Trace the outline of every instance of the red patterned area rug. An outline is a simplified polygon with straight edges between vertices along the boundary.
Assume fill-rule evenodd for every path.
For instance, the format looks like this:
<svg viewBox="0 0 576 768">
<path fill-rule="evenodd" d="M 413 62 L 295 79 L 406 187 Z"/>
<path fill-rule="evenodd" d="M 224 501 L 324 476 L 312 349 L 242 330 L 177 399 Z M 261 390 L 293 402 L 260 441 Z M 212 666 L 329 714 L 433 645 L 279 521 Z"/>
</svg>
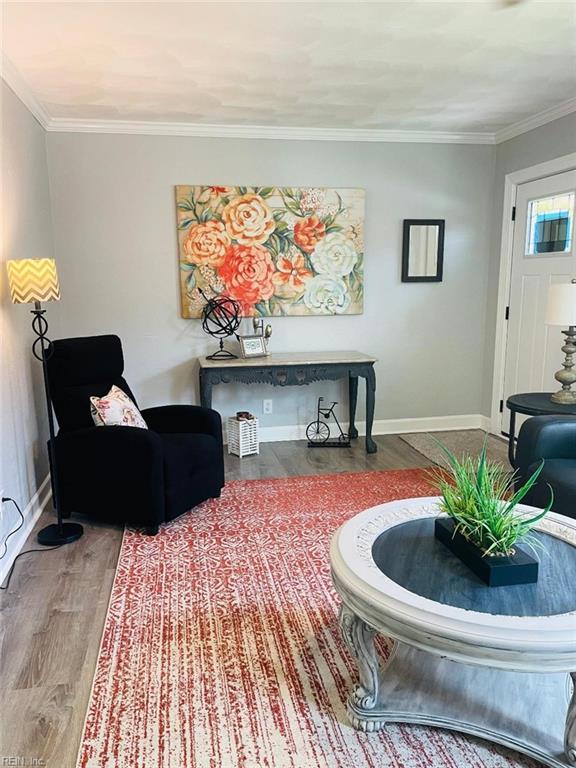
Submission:
<svg viewBox="0 0 576 768">
<path fill-rule="evenodd" d="M 329 541 L 338 525 L 363 509 L 396 498 L 430 495 L 424 469 L 392 471 L 233 482 L 226 485 L 221 498 L 206 503 L 164 527 L 155 538 L 126 530 L 121 550 L 78 759 L 79 768 L 429 768 L 505 768 L 537 765 L 506 750 L 457 734 L 418 726 L 391 725 L 377 734 L 358 733 L 348 724 L 345 703 L 356 675 L 353 661 L 340 638 L 337 621 L 338 600 L 330 582 Z"/>
</svg>

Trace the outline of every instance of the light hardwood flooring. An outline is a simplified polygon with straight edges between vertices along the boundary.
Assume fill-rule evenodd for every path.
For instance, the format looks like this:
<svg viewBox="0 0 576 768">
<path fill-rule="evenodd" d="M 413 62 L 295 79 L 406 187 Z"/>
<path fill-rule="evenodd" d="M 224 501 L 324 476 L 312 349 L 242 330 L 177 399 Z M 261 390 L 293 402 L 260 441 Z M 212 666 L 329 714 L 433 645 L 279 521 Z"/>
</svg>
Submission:
<svg viewBox="0 0 576 768">
<path fill-rule="evenodd" d="M 122 528 L 75 517 L 85 527 L 85 534 L 79 541 L 59 549 L 26 555 L 18 561 L 8 590 L 1 593 L 0 716 L 0 765 L 41 765 L 50 768 L 74 768 L 122 536 Z M 431 465 L 428 460 L 397 436 L 377 436 L 378 454 L 366 455 L 362 438 L 350 448 L 307 448 L 305 442 L 262 443 L 260 455 L 241 459 L 226 455 L 226 480 L 423 467 Z M 36 531 L 52 521 L 50 513 L 43 513 L 24 549 L 36 547 Z"/>
</svg>

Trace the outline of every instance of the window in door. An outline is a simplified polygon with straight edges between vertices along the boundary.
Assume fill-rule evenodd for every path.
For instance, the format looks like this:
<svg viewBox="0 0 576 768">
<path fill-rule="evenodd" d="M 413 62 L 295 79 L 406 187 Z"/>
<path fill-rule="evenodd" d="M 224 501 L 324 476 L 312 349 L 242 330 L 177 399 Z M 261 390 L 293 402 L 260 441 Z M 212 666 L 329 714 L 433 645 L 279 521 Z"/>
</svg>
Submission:
<svg viewBox="0 0 576 768">
<path fill-rule="evenodd" d="M 575 197 L 574 192 L 530 201 L 527 222 L 526 245 L 525 256 L 537 256 L 550 253 L 566 253 L 571 251 L 574 220 L 574 205 Z"/>
</svg>

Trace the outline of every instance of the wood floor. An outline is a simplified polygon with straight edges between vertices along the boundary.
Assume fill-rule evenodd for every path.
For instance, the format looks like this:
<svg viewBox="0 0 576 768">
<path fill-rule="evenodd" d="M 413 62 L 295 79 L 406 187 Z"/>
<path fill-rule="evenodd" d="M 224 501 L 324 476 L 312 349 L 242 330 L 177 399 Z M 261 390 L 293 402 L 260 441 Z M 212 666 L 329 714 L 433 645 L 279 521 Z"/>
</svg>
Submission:
<svg viewBox="0 0 576 768">
<path fill-rule="evenodd" d="M 18 561 L 8 590 L 1 593 L 0 744 L 0 765 L 41 765 L 50 768 L 74 768 L 122 536 L 122 528 L 75 518 L 84 524 L 85 534 L 79 541 L 56 550 L 29 554 Z M 377 436 L 378 454 L 367 455 L 360 440 L 350 448 L 307 448 L 305 442 L 263 443 L 260 455 L 241 459 L 226 455 L 226 480 L 422 467 L 431 465 L 428 460 L 397 436 Z M 46 512 L 40 519 L 25 548 L 34 548 L 36 531 L 53 520 Z"/>
</svg>

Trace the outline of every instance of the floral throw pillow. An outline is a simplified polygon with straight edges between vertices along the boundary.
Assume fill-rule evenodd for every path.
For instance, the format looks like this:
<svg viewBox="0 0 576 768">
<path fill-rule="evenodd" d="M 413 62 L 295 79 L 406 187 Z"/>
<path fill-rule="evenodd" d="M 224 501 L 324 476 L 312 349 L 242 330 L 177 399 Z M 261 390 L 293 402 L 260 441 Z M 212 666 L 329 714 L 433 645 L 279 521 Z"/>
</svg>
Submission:
<svg viewBox="0 0 576 768">
<path fill-rule="evenodd" d="M 98 397 L 94 396 L 90 397 L 91 409 L 92 417 L 96 426 L 128 426 L 148 429 L 147 425 L 140 412 L 132 400 L 117 386 L 113 385 L 108 394 L 102 397 Z"/>
</svg>

